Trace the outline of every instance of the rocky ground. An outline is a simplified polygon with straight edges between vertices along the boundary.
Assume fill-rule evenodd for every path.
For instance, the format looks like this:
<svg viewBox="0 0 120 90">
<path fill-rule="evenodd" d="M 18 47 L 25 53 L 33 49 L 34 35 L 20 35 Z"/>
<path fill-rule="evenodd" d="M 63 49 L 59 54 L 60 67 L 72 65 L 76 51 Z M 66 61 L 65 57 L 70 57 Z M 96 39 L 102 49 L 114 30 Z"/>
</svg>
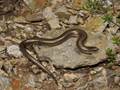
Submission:
<svg viewBox="0 0 120 90">
<path fill-rule="evenodd" d="M 119 7 L 120 1 L 118 0 L 0 0 L 0 90 L 120 90 L 120 5 Z M 91 46 L 95 46 L 99 48 L 99 52 L 95 52 L 91 55 L 84 54 L 78 52 L 78 48 L 76 46 L 76 38 L 72 38 L 57 46 L 53 47 L 48 47 L 36 45 L 32 48 L 37 52 L 40 60 L 49 59 L 49 64 L 43 61 L 42 64 L 46 68 L 51 71 L 57 80 L 58 84 L 57 86 L 55 82 L 51 76 L 39 69 L 37 65 L 34 64 L 26 58 L 20 50 L 19 45 L 23 40 L 36 36 L 46 38 L 52 38 L 56 37 L 60 35 L 67 30 L 72 28 L 75 27 L 85 30 L 88 34 L 88 38 L 85 45 Z M 35 56 L 32 49 L 31 54 Z"/>
</svg>

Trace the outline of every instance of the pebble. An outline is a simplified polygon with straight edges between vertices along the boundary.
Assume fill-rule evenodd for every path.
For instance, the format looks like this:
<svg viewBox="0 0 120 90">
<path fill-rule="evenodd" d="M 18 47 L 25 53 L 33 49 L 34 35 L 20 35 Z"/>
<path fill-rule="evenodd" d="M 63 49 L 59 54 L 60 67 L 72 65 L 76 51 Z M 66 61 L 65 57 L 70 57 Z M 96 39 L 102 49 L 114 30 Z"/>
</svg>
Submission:
<svg viewBox="0 0 120 90">
<path fill-rule="evenodd" d="M 60 28 L 59 21 L 57 18 L 56 18 L 49 20 L 48 23 L 52 29 L 56 29 Z"/>
<path fill-rule="evenodd" d="M 115 78 L 114 76 L 114 81 L 116 84 L 120 84 L 120 77 L 116 76 Z"/>
<path fill-rule="evenodd" d="M 27 33 L 31 33 L 34 32 L 33 27 L 29 25 L 26 25 L 25 30 Z"/>
<path fill-rule="evenodd" d="M 64 73 L 64 80 L 68 82 L 72 82 L 77 80 L 79 78 L 78 75 L 76 75 L 72 73 L 70 74 L 66 73 L 65 75 Z"/>
<path fill-rule="evenodd" d="M 77 16 L 76 15 L 74 16 L 70 16 L 69 21 L 70 24 L 77 24 Z"/>
<path fill-rule="evenodd" d="M 20 49 L 18 45 L 12 45 L 7 47 L 7 52 L 9 55 L 14 57 L 17 58 L 22 56 L 22 52 L 21 54 Z"/>
<path fill-rule="evenodd" d="M 46 78 L 47 80 L 47 74 L 43 73 L 41 73 L 40 76 L 40 80 L 41 82 L 45 80 Z"/>
<path fill-rule="evenodd" d="M 51 29 L 55 29 L 60 28 L 59 21 L 58 17 L 55 15 L 55 12 L 54 14 L 51 7 L 46 7 L 48 8 L 45 8 L 43 12 L 43 16 L 47 19 L 49 26 L 50 24 Z"/>
<path fill-rule="evenodd" d="M 7 90 L 8 86 L 9 88 L 10 83 L 10 79 L 9 79 L 5 77 L 0 76 L 0 90 Z"/>
<path fill-rule="evenodd" d="M 31 74 L 30 75 L 28 81 L 28 86 L 35 87 L 35 76 Z"/>
<path fill-rule="evenodd" d="M 53 12 L 51 7 L 46 7 L 43 12 L 43 16 L 48 20 L 55 18 L 56 18 L 56 16 Z"/>
<path fill-rule="evenodd" d="M 64 86 L 65 87 L 70 87 L 74 85 L 74 81 L 75 83 L 77 81 L 79 77 L 77 73 L 77 75 L 72 73 L 65 73 L 63 77 L 64 78 L 60 80 Z"/>
<path fill-rule="evenodd" d="M 4 71 L 10 74 L 12 73 L 13 65 L 8 61 L 6 61 L 3 66 Z"/>
</svg>

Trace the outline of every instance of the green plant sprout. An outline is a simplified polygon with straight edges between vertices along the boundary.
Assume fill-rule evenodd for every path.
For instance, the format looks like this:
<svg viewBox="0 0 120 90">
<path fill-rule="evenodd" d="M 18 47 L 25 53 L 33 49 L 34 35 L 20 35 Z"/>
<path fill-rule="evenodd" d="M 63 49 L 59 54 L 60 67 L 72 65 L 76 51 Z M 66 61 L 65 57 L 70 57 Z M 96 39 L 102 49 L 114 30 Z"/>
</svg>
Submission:
<svg viewBox="0 0 120 90">
<path fill-rule="evenodd" d="M 113 37 L 112 39 L 112 43 L 118 45 L 119 47 L 120 43 L 120 37 Z"/>
<path fill-rule="evenodd" d="M 101 18 L 105 21 L 103 22 L 108 22 L 108 23 L 112 22 L 113 18 L 113 16 L 111 15 L 106 15 Z"/>
<path fill-rule="evenodd" d="M 114 51 L 110 48 L 107 48 L 106 50 L 106 54 L 108 57 L 109 64 L 110 63 L 114 63 L 115 59 L 116 61 L 116 56 L 115 52 L 112 52 Z"/>
<path fill-rule="evenodd" d="M 83 9 L 88 11 L 93 14 L 94 13 L 103 13 L 107 11 L 109 9 L 104 7 L 103 8 L 103 4 L 102 0 L 87 0 L 84 6 L 83 5 Z"/>
<path fill-rule="evenodd" d="M 120 27 L 120 25 L 116 24 L 118 23 L 113 22 L 113 16 L 108 14 L 105 15 L 101 18 L 105 21 L 104 22 L 112 23 L 117 26 Z"/>
</svg>

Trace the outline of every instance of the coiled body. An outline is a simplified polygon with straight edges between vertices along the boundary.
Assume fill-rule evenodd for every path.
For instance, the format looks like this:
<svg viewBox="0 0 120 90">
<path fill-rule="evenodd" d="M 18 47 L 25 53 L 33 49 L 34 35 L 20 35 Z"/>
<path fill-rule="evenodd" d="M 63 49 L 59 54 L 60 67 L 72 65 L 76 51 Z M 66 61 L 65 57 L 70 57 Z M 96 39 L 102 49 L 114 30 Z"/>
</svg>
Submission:
<svg viewBox="0 0 120 90">
<path fill-rule="evenodd" d="M 46 38 L 40 38 L 36 37 L 25 40 L 20 43 L 20 49 L 24 56 L 26 57 L 31 61 L 38 66 L 44 71 L 48 73 L 50 75 L 56 80 L 55 78 L 50 71 L 46 69 L 42 64 L 41 66 L 41 63 L 37 61 L 34 57 L 29 54 L 27 50 L 27 47 L 34 44 L 37 45 L 43 46 L 47 46 L 51 47 L 56 46 L 63 43 L 64 42 L 73 37 L 76 38 L 77 38 L 77 40 L 76 45 L 81 53 L 88 54 L 92 54 L 93 51 L 98 51 L 98 48 L 97 47 L 93 47 L 87 46 L 86 47 L 85 42 L 87 38 L 87 33 L 84 31 L 78 28 L 72 28 L 68 30 L 59 36 L 55 38 L 50 39 Z"/>
</svg>

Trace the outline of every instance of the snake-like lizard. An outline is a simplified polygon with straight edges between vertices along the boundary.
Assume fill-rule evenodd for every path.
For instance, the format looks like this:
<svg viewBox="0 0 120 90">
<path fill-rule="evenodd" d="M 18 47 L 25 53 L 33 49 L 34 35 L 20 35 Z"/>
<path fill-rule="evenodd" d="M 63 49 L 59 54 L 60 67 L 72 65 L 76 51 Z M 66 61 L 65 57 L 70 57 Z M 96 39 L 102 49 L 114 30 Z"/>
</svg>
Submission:
<svg viewBox="0 0 120 90">
<path fill-rule="evenodd" d="M 52 73 L 47 69 L 38 61 L 27 51 L 28 49 L 27 47 L 31 45 L 34 45 L 47 46 L 51 47 L 56 46 L 63 43 L 64 42 L 69 39 L 73 37 L 76 38 L 77 38 L 76 45 L 80 52 L 86 54 L 92 54 L 92 52 L 100 50 L 96 47 L 91 46 L 87 46 L 86 47 L 85 42 L 87 38 L 87 33 L 83 30 L 79 28 L 70 28 L 70 29 L 66 31 L 62 34 L 59 36 L 55 38 L 50 38 L 52 39 L 48 38 L 43 38 L 35 37 L 22 41 L 19 46 L 20 46 L 20 49 L 24 56 L 29 59 L 29 60 L 35 64 L 45 72 L 47 73 L 55 80 L 56 84 L 58 84 L 56 79 Z"/>
</svg>

